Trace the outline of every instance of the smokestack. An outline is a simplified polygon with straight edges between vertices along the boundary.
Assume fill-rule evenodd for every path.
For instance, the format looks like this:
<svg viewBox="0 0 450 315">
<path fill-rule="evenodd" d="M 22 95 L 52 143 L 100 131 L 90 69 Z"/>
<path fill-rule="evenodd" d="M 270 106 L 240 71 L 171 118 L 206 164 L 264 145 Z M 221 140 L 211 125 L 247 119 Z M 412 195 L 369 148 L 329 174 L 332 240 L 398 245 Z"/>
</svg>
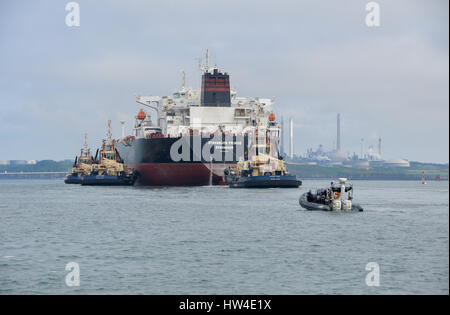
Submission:
<svg viewBox="0 0 450 315">
<path fill-rule="evenodd" d="M 378 152 L 380 159 L 382 154 L 382 148 L 381 143 L 382 141 L 380 137 L 379 139 L 378 148 Z"/>
<path fill-rule="evenodd" d="M 121 125 L 122 133 L 122 139 L 126 138 L 125 137 L 125 121 L 120 121 Z"/>
<path fill-rule="evenodd" d="M 341 143 L 340 126 L 340 114 L 337 114 L 337 136 L 336 151 L 339 152 L 341 151 Z"/>
<path fill-rule="evenodd" d="M 363 154 L 364 150 L 364 138 L 361 138 L 361 148 L 360 159 L 363 159 L 364 158 Z"/>
<path fill-rule="evenodd" d="M 293 129 L 293 120 L 294 119 L 290 118 L 290 153 L 290 158 L 293 159 L 294 155 L 294 145 L 293 141 L 294 136 Z"/>
</svg>

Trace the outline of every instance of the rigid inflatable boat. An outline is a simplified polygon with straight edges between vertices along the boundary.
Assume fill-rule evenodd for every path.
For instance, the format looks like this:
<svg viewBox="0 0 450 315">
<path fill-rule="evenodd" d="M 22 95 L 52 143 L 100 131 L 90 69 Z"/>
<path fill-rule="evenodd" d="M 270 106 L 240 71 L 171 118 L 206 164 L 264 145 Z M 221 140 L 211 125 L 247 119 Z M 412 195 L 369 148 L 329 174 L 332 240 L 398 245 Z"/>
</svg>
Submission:
<svg viewBox="0 0 450 315">
<path fill-rule="evenodd" d="M 338 183 L 333 183 L 328 187 L 324 189 L 319 189 L 314 193 L 310 191 L 301 195 L 298 203 L 304 208 L 308 210 L 337 211 L 363 211 L 363 209 L 360 205 L 353 202 L 353 185 L 344 178 L 340 178 Z M 346 192 L 348 196 L 344 196 Z"/>
</svg>

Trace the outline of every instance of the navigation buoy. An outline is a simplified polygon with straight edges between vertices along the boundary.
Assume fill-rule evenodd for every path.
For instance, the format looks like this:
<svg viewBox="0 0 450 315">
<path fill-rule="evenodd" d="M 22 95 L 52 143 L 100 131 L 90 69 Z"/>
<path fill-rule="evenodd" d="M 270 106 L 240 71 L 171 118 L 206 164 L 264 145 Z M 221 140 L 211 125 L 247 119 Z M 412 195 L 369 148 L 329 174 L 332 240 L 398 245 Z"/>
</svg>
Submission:
<svg viewBox="0 0 450 315">
<path fill-rule="evenodd" d="M 425 180 L 425 173 L 426 172 L 422 171 L 422 182 L 423 186 L 425 184 L 427 184 Z"/>
</svg>

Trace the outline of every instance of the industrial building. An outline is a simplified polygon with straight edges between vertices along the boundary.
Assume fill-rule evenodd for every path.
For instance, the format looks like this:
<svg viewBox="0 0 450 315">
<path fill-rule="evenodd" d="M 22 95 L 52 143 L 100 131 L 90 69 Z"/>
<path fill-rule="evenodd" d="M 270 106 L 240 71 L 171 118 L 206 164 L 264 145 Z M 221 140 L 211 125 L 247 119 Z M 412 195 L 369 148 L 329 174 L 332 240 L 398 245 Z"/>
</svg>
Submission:
<svg viewBox="0 0 450 315">
<path fill-rule="evenodd" d="M 315 151 L 313 148 L 308 148 L 306 154 L 302 156 L 296 156 L 294 153 L 294 147 L 293 140 L 294 136 L 293 129 L 293 118 L 290 119 L 289 152 L 288 159 L 289 161 L 310 165 L 341 166 L 358 168 L 361 169 L 367 169 L 377 167 L 409 167 L 410 163 L 404 159 L 393 159 L 385 161 L 382 157 L 382 139 L 379 137 L 376 149 L 374 145 L 370 145 L 366 151 L 364 148 L 364 138 L 361 139 L 361 150 L 360 155 L 354 154 L 350 157 L 342 148 L 341 125 L 341 115 L 337 113 L 336 128 L 336 147 L 331 151 L 325 151 L 323 146 L 321 143 Z"/>
<path fill-rule="evenodd" d="M 35 160 L 2 160 L 4 161 L 0 161 L 0 165 L 6 166 L 11 165 L 11 166 L 18 165 L 33 165 L 37 164 L 37 161 Z"/>
</svg>

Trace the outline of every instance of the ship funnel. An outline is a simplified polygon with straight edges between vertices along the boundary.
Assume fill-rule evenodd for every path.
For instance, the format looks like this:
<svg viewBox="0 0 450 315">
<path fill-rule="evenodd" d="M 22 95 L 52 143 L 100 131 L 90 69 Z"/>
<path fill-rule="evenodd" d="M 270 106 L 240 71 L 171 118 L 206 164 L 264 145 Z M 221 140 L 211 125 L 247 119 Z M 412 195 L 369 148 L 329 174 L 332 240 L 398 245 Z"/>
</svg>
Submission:
<svg viewBox="0 0 450 315">
<path fill-rule="evenodd" d="M 201 64 L 201 60 L 199 67 L 202 72 L 203 70 L 201 89 L 201 106 L 214 107 L 231 107 L 231 98 L 230 87 L 229 74 L 220 72 L 216 66 L 212 67 L 210 65 L 209 49 L 207 49 L 206 56 L 206 63 L 203 67 Z"/>
<path fill-rule="evenodd" d="M 231 101 L 230 86 L 229 75 L 226 73 L 222 73 L 216 68 L 214 68 L 212 73 L 205 71 L 202 76 L 201 97 L 201 106 L 216 107 L 231 107 Z"/>
</svg>

